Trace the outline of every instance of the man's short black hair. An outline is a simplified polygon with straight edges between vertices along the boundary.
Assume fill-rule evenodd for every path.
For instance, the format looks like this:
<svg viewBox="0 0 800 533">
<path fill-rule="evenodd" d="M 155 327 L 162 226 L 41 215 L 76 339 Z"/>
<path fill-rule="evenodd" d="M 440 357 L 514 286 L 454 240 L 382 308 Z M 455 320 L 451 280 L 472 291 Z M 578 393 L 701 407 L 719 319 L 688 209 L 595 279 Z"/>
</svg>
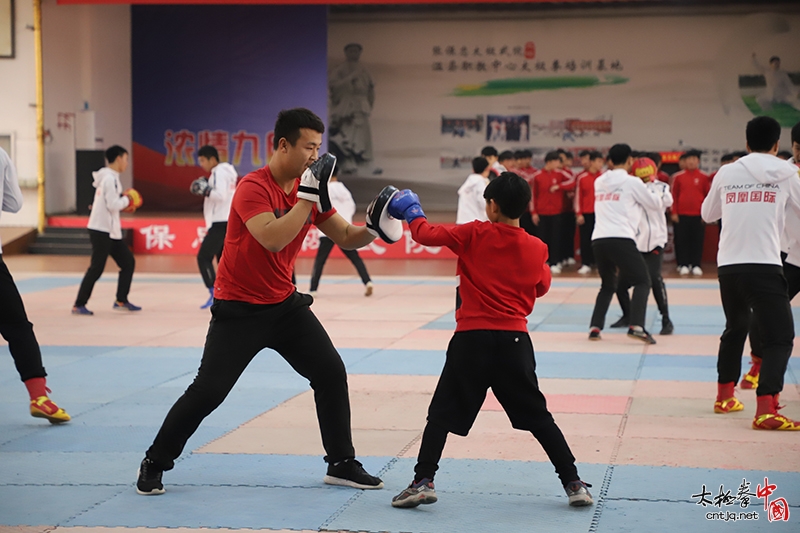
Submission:
<svg viewBox="0 0 800 533">
<path fill-rule="evenodd" d="M 129 152 L 121 146 L 117 145 L 113 145 L 105 151 L 105 158 L 109 164 L 113 163 L 117 158 Z"/>
<path fill-rule="evenodd" d="M 292 108 L 294 109 L 283 110 L 279 113 L 274 129 L 274 134 L 273 149 L 278 149 L 280 138 L 285 138 L 290 145 L 294 146 L 301 135 L 300 129 L 310 129 L 319 133 L 324 133 L 325 129 L 323 121 L 313 112 L 305 108 Z"/>
<path fill-rule="evenodd" d="M 791 151 L 785 150 L 781 150 L 783 151 L 779 151 L 776 155 L 780 158 L 786 160 L 790 159 L 793 155 Z"/>
<path fill-rule="evenodd" d="M 781 132 L 780 124 L 773 118 L 766 116 L 758 116 L 749 121 L 746 127 L 746 141 L 751 151 L 756 152 L 767 152 L 779 141 Z"/>
<path fill-rule="evenodd" d="M 800 122 L 799 122 L 793 126 L 791 130 L 791 142 L 794 143 L 799 143 L 800 145 Z"/>
<path fill-rule="evenodd" d="M 734 157 L 738 159 L 739 158 L 746 157 L 744 156 L 748 155 L 747 151 L 735 151 L 737 152 L 733 152 Z"/>
<path fill-rule="evenodd" d="M 525 158 L 525 154 L 524 150 L 516 150 L 514 153 L 514 158 L 517 159 L 521 159 Z"/>
<path fill-rule="evenodd" d="M 679 161 L 683 161 L 687 158 L 687 154 L 686 153 L 682 153 L 679 157 Z"/>
<path fill-rule="evenodd" d="M 591 155 L 591 151 L 589 150 L 581 150 L 578 155 L 580 159 L 586 156 L 590 156 Z"/>
<path fill-rule="evenodd" d="M 605 158 L 601 152 L 594 150 L 596 151 L 592 151 L 588 152 L 588 153 L 590 160 L 601 159 L 605 159 Z"/>
<path fill-rule="evenodd" d="M 518 219 L 528 209 L 528 205 L 531 199 L 531 188 L 527 182 L 516 174 L 512 172 L 503 172 L 495 179 L 488 184 L 484 191 L 484 198 L 487 200 L 494 200 L 503 215 L 511 219 Z"/>
<path fill-rule="evenodd" d="M 720 163 L 725 163 L 733 161 L 736 157 L 734 153 L 726 153 L 728 154 L 723 154 L 720 159 Z"/>
<path fill-rule="evenodd" d="M 607 158 L 612 164 L 617 165 L 621 165 L 625 163 L 631 157 L 632 151 L 631 147 L 627 144 L 614 144 L 609 150 Z"/>
<path fill-rule="evenodd" d="M 695 149 L 690 149 L 684 153 L 685 158 L 692 157 L 702 158 L 702 151 Z"/>
<path fill-rule="evenodd" d="M 648 154 L 647 152 L 647 157 L 654 161 L 657 167 L 662 161 L 662 158 L 660 153 L 658 152 L 649 152 Z"/>
<path fill-rule="evenodd" d="M 781 61 L 779 56 L 772 56 L 769 61 L 770 65 L 771 64 L 776 61 L 779 62 Z"/>
<path fill-rule="evenodd" d="M 197 153 L 198 157 L 204 157 L 207 159 L 215 158 L 218 162 L 220 161 L 219 154 L 216 148 L 209 145 L 205 145 L 200 148 Z"/>
<path fill-rule="evenodd" d="M 637 151 L 635 150 L 631 152 L 631 157 L 634 157 L 632 158 L 637 159 L 644 156 L 645 154 L 645 152 Z"/>
<path fill-rule="evenodd" d="M 506 150 L 499 154 L 498 161 L 500 162 L 515 159 L 514 152 L 510 151 L 511 150 Z"/>
<path fill-rule="evenodd" d="M 489 165 L 488 160 L 482 156 L 477 156 L 472 161 L 472 168 L 474 173 L 478 174 L 482 174 Z"/>
<path fill-rule="evenodd" d="M 498 151 L 492 146 L 485 146 L 481 151 L 481 155 L 485 157 L 494 156 L 492 157 L 497 157 L 498 155 Z"/>
<path fill-rule="evenodd" d="M 545 163 L 556 160 L 560 161 L 560 152 L 556 150 L 555 151 L 551 151 L 546 153 L 544 161 L 545 161 Z"/>
<path fill-rule="evenodd" d="M 574 156 L 572 152 L 564 149 L 558 149 L 557 151 L 565 156 L 569 159 L 574 159 Z"/>
</svg>

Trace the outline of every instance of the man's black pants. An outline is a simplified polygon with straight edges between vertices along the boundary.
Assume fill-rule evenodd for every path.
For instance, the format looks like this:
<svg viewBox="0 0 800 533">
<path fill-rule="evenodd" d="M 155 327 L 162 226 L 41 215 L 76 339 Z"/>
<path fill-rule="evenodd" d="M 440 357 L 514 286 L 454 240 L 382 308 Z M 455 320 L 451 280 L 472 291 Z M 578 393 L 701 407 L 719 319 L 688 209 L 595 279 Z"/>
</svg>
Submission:
<svg viewBox="0 0 800 533">
<path fill-rule="evenodd" d="M 0 334 L 6 340 L 17 370 L 23 382 L 31 378 L 46 377 L 46 373 L 42 363 L 40 348 L 33 331 L 33 325 L 28 319 L 21 296 L 9 271 L 0 254 Z"/>
<path fill-rule="evenodd" d="M 674 227 L 674 238 L 677 266 L 700 266 L 701 264 L 704 242 L 705 227 L 703 224 L 700 216 L 693 216 L 679 215 L 679 221 Z"/>
<path fill-rule="evenodd" d="M 167 470 L 173 468 L 175 459 L 180 455 L 187 441 L 203 420 L 221 404 L 252 359 L 263 349 L 270 348 L 279 353 L 299 374 L 308 379 L 314 392 L 316 410 L 327 461 L 331 463 L 355 457 L 351 435 L 349 398 L 345 366 L 323 327 L 308 306 L 314 301 L 311 296 L 296 292 L 282 303 L 270 305 L 259 305 L 233 301 L 217 300 L 211 307 L 212 317 L 199 370 L 193 382 L 169 411 L 147 455 L 160 469 Z"/>
<path fill-rule="evenodd" d="M 317 290 L 325 263 L 335 243 L 329 237 L 320 237 L 319 247 L 314 262 L 310 285 L 310 290 L 315 291 Z M 356 250 L 347 250 L 340 247 L 340 249 L 355 267 L 361 279 L 362 283 L 366 284 L 371 280 L 363 261 Z"/>
<path fill-rule="evenodd" d="M 548 246 L 548 264 L 552 266 L 558 264 L 563 258 L 561 255 L 563 247 L 561 229 L 562 216 L 559 214 L 557 215 L 540 215 L 538 227 L 539 238 Z"/>
<path fill-rule="evenodd" d="M 92 248 L 91 263 L 83 279 L 74 305 L 78 307 L 86 305 L 92 293 L 94 285 L 103 273 L 109 255 L 113 258 L 120 269 L 117 288 L 116 300 L 123 303 L 127 303 L 136 261 L 130 249 L 122 240 L 111 239 L 109 233 L 88 229 Z"/>
<path fill-rule="evenodd" d="M 579 227 L 580 240 L 581 260 L 582 265 L 593 266 L 595 265 L 595 259 L 592 244 L 592 235 L 595 223 L 595 213 L 583 213 L 584 224 Z"/>
<path fill-rule="evenodd" d="M 658 309 L 662 316 L 662 319 L 668 319 L 669 315 L 667 295 L 665 284 L 662 277 L 663 247 L 658 247 L 650 252 L 642 254 L 651 280 L 652 290 Z M 628 291 L 631 285 L 627 279 L 620 278 L 616 293 L 624 317 L 630 316 L 630 307 L 631 303 Z"/>
<path fill-rule="evenodd" d="M 216 275 L 213 264 L 214 257 L 216 257 L 218 264 L 222 254 L 227 226 L 227 222 L 217 222 L 212 224 L 203 240 L 197 255 L 198 266 L 204 283 L 207 288 L 211 288 L 214 286 Z"/>
<path fill-rule="evenodd" d="M 601 279 L 601 287 L 596 300 L 590 327 L 603 329 L 607 312 L 618 285 L 617 268 L 622 276 L 634 288 L 631 304 L 629 325 L 644 327 L 648 295 L 650 290 L 651 284 L 646 264 L 634 241 L 626 238 L 604 238 L 594 240 L 592 244 L 598 269 Z"/>
<path fill-rule="evenodd" d="M 784 376 L 793 347 L 794 326 L 786 279 L 778 265 L 736 265 L 732 267 L 720 267 L 718 277 L 723 308 L 726 318 L 726 327 L 720 339 L 718 358 L 718 383 L 738 382 L 741 372 L 742 355 L 750 324 L 752 311 L 755 325 L 762 336 L 760 341 L 762 362 L 757 391 L 758 396 L 779 394 L 783 388 Z"/>
<path fill-rule="evenodd" d="M 575 250 L 575 244 L 576 222 L 575 215 L 573 211 L 560 214 L 562 218 L 561 225 L 561 235 L 560 240 L 562 248 L 561 249 L 561 260 L 573 258 L 574 260 Z"/>
</svg>

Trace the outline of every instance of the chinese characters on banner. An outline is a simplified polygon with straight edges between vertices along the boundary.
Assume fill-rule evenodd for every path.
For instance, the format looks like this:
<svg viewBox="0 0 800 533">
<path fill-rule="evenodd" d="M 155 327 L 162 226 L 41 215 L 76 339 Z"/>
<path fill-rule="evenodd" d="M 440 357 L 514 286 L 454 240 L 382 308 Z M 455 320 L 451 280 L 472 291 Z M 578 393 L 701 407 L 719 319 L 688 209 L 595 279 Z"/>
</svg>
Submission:
<svg viewBox="0 0 800 533">
<path fill-rule="evenodd" d="M 690 497 L 696 499 L 695 504 L 704 507 L 715 507 L 719 509 L 730 506 L 735 506 L 741 509 L 750 509 L 751 500 L 763 500 L 763 509 L 767 514 L 768 522 L 788 521 L 790 516 L 790 510 L 786 499 L 782 497 L 772 497 L 778 488 L 777 484 L 769 482 L 766 476 L 762 485 L 758 483 L 755 492 L 752 492 L 751 484 L 748 480 L 743 479 L 735 494 L 730 490 L 725 490 L 724 485 L 720 485 L 716 495 L 703 484 L 700 492 Z M 734 521 L 739 520 L 759 520 L 759 511 L 751 511 L 745 512 L 719 511 L 706 513 L 706 520 Z"/>
<path fill-rule="evenodd" d="M 535 45 L 531 40 L 521 45 L 485 46 L 473 47 L 462 45 L 433 46 L 431 69 L 437 72 L 498 72 L 519 73 L 600 72 L 623 71 L 621 60 L 602 58 L 561 59 L 543 60 L 536 57 Z"/>
<path fill-rule="evenodd" d="M 166 153 L 164 166 L 196 166 L 195 152 L 202 146 L 209 145 L 217 149 L 221 162 L 229 162 L 237 167 L 242 163 L 245 147 L 249 150 L 250 158 L 247 162 L 251 168 L 259 168 L 265 165 L 271 156 L 273 151 L 272 145 L 274 137 L 273 131 L 263 135 L 263 145 L 261 134 L 240 130 L 234 133 L 224 130 L 202 130 L 197 133 L 184 129 L 176 131 L 169 129 L 164 132 L 164 146 Z"/>
</svg>

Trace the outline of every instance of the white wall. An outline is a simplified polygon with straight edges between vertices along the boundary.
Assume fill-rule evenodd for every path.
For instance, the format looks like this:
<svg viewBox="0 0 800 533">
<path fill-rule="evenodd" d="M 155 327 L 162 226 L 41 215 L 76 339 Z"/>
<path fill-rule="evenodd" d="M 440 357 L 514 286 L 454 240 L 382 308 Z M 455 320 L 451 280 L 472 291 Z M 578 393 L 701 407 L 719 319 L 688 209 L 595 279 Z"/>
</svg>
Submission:
<svg viewBox="0 0 800 533">
<path fill-rule="evenodd" d="M 58 5 L 55 0 L 44 0 L 43 11 L 45 122 L 50 134 L 46 150 L 46 165 L 47 183 L 46 201 L 48 213 L 72 212 L 75 208 L 75 149 L 104 149 L 116 144 L 132 149 L 130 5 Z M 132 184 L 132 166 L 122 175 L 123 186 Z M 73 113 L 74 117 L 62 121 L 59 128 L 59 114 Z M 90 113 L 83 112 L 87 104 Z"/>
</svg>

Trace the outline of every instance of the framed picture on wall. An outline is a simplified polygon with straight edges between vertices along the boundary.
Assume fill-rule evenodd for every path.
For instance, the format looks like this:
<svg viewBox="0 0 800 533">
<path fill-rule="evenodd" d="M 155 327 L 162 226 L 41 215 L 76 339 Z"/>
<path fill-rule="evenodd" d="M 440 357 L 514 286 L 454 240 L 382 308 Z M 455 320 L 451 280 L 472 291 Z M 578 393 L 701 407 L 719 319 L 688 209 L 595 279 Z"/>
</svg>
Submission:
<svg viewBox="0 0 800 533">
<path fill-rule="evenodd" d="M 14 0 L 0 0 L 0 58 L 14 58 Z"/>
</svg>

